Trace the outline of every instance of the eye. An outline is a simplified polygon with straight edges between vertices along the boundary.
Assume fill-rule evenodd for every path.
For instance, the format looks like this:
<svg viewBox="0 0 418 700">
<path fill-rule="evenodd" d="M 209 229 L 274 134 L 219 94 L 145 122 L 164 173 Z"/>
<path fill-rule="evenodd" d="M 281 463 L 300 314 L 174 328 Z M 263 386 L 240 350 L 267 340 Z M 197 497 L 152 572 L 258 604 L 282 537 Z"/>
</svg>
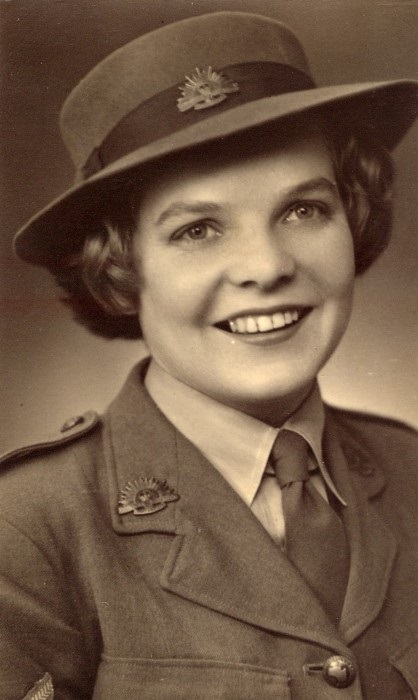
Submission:
<svg viewBox="0 0 418 700">
<path fill-rule="evenodd" d="M 181 229 L 173 235 L 172 239 L 175 241 L 190 243 L 202 241 L 206 242 L 211 240 L 220 235 L 220 233 L 213 223 L 203 221 L 201 222 L 196 222 Z"/>
<path fill-rule="evenodd" d="M 205 223 L 198 223 L 186 229 L 182 232 L 182 237 L 186 237 L 192 240 L 201 240 L 206 238 L 208 234 L 208 225 Z"/>
<path fill-rule="evenodd" d="M 300 221 L 307 220 L 318 217 L 323 218 L 326 213 L 326 207 L 317 203 L 307 202 L 299 202 L 291 207 L 288 211 L 285 217 L 285 222 Z"/>
</svg>

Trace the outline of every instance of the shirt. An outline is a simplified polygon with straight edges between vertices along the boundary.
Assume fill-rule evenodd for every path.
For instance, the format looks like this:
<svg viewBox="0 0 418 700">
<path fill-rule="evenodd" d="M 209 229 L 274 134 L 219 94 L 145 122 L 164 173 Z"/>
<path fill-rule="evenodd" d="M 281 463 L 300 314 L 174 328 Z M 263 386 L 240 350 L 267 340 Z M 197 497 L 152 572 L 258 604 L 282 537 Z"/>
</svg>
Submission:
<svg viewBox="0 0 418 700">
<path fill-rule="evenodd" d="M 310 448 L 309 466 L 312 483 L 327 501 L 326 485 L 342 504 L 346 505 L 336 489 L 322 457 L 322 437 L 324 425 L 324 408 L 317 384 L 295 413 L 290 416 L 281 427 L 273 427 L 247 414 L 221 403 L 181 382 L 166 372 L 156 362 L 151 361 L 145 380 L 145 385 L 151 397 L 165 417 L 192 443 L 199 449 L 249 507 L 277 544 L 284 541 L 284 521 L 281 500 L 281 491 L 272 469 L 268 464 L 269 454 L 280 429 L 287 429 L 296 432 L 306 440 Z"/>
</svg>

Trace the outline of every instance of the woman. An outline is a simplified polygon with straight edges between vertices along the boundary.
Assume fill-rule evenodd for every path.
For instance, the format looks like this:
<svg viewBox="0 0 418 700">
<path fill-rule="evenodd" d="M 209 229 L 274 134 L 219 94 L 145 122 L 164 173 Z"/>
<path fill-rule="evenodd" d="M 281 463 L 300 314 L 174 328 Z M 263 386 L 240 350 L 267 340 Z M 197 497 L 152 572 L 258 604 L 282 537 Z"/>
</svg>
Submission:
<svg viewBox="0 0 418 700">
<path fill-rule="evenodd" d="M 54 272 L 79 320 L 106 336 L 144 337 L 151 358 L 134 369 L 120 394 L 100 420 L 92 412 L 69 421 L 55 438 L 7 456 L 2 477 L 3 629 L 6 635 L 0 687 L 4 698 L 334 698 L 414 698 L 418 692 L 415 582 L 417 574 L 414 433 L 398 423 L 324 407 L 315 378 L 338 344 L 348 323 L 355 274 L 365 270 L 386 246 L 390 228 L 392 168 L 388 153 L 413 121 L 418 101 L 417 85 L 409 81 L 316 88 L 297 38 L 279 22 L 246 13 L 216 13 L 177 23 L 133 41 L 103 61 L 74 89 L 62 111 L 62 130 L 77 167 L 77 185 L 32 219 L 16 237 L 17 254 Z"/>
</svg>

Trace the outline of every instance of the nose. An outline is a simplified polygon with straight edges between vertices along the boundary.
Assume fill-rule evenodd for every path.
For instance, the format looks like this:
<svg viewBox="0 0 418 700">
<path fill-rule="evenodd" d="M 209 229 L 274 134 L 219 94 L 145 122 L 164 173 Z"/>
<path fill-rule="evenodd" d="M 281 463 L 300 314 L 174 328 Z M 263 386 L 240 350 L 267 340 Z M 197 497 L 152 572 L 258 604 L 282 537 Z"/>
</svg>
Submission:
<svg viewBox="0 0 418 700">
<path fill-rule="evenodd" d="M 263 231 L 253 229 L 247 235 L 240 237 L 239 244 L 236 242 L 229 258 L 228 271 L 228 280 L 236 286 L 255 286 L 261 289 L 271 289 L 290 280 L 294 276 L 296 268 L 296 262 L 289 249 L 285 247 L 279 237 L 269 230 Z"/>
</svg>

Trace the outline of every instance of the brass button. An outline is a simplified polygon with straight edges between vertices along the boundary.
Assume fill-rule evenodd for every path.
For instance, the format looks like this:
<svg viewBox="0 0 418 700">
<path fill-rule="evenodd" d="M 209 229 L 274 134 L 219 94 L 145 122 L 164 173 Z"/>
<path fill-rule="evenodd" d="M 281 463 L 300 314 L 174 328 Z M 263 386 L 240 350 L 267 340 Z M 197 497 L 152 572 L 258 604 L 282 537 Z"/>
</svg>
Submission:
<svg viewBox="0 0 418 700">
<path fill-rule="evenodd" d="M 348 688 L 353 682 L 356 675 L 356 670 L 354 665 L 349 658 L 342 656 L 332 656 L 324 663 L 322 673 L 323 677 L 328 684 L 329 685 L 336 688 Z"/>
</svg>

